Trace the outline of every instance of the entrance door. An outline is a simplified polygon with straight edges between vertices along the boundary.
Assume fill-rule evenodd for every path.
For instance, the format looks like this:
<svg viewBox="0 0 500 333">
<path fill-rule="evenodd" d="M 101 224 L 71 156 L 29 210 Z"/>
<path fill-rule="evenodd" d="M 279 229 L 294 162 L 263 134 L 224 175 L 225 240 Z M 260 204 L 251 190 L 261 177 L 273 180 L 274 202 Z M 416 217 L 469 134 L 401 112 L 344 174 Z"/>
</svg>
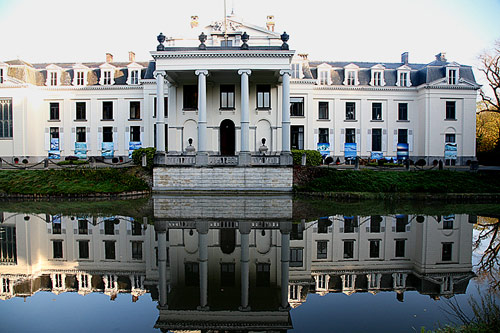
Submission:
<svg viewBox="0 0 500 333">
<path fill-rule="evenodd" d="M 226 119 L 221 122 L 220 127 L 220 149 L 221 155 L 226 156 L 234 156 L 235 152 L 235 126 L 232 120 Z"/>
</svg>

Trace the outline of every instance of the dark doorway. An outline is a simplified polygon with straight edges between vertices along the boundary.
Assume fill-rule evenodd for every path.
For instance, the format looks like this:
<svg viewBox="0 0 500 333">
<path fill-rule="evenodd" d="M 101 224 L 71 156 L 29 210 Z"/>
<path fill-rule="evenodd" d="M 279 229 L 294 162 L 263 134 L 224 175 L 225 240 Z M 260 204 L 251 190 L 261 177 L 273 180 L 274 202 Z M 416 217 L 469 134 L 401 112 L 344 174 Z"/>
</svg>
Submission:
<svg viewBox="0 0 500 333">
<path fill-rule="evenodd" d="M 235 152 L 235 126 L 232 120 L 226 119 L 221 122 L 220 127 L 220 149 L 221 155 L 226 156 L 234 156 Z"/>
</svg>

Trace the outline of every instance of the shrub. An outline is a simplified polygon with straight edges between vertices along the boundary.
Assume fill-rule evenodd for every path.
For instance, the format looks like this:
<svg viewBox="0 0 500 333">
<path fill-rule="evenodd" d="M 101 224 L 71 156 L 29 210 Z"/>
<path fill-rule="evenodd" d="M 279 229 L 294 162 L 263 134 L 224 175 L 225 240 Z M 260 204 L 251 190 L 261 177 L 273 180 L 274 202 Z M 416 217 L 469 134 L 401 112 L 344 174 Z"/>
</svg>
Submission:
<svg viewBox="0 0 500 333">
<path fill-rule="evenodd" d="M 302 163 L 302 156 L 305 152 L 306 156 L 306 165 L 311 166 L 317 166 L 321 164 L 323 159 L 322 158 L 321 153 L 315 150 L 292 150 L 293 162 L 294 165 L 301 165 Z"/>
<path fill-rule="evenodd" d="M 67 160 L 63 161 L 57 162 L 57 165 L 63 166 L 64 165 L 81 165 L 90 163 L 86 160 Z"/>
<path fill-rule="evenodd" d="M 150 148 L 142 148 L 134 150 L 132 154 L 132 157 L 134 164 L 138 165 L 142 165 L 142 158 L 143 154 L 146 154 L 147 165 L 146 168 L 150 170 L 152 170 L 154 165 L 154 157 L 156 152 L 156 148 L 152 147 L 148 147 Z"/>
</svg>

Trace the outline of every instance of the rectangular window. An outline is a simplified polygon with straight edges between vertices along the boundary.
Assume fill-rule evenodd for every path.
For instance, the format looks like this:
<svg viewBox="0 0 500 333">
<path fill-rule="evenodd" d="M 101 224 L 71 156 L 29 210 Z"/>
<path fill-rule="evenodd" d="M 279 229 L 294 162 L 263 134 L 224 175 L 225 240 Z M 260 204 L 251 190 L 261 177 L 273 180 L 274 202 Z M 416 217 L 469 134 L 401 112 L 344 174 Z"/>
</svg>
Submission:
<svg viewBox="0 0 500 333">
<path fill-rule="evenodd" d="M 50 85 L 53 86 L 57 86 L 58 84 L 58 76 L 56 72 L 51 72 L 50 75 Z"/>
<path fill-rule="evenodd" d="M 132 85 L 136 85 L 139 84 L 139 71 L 137 70 L 132 70 L 131 73 L 131 77 L 130 82 Z"/>
<path fill-rule="evenodd" d="M 347 74 L 347 85 L 355 85 L 355 72 L 353 71 L 348 71 Z"/>
<path fill-rule="evenodd" d="M 221 47 L 232 47 L 233 45 L 233 41 L 231 40 L 221 40 Z"/>
<path fill-rule="evenodd" d="M 404 72 L 403 72 L 401 73 L 400 74 L 400 86 L 405 87 L 409 84 L 407 84 L 408 78 L 408 73 Z"/>
<path fill-rule="evenodd" d="M 382 151 L 382 129 L 372 129 L 372 151 L 378 152 Z"/>
<path fill-rule="evenodd" d="M 445 143 L 454 143 L 456 142 L 456 138 L 455 134 L 445 134 Z"/>
<path fill-rule="evenodd" d="M 303 236 L 304 226 L 302 223 L 293 223 L 292 226 L 292 230 L 290 234 L 290 240 L 303 240 Z"/>
<path fill-rule="evenodd" d="M 269 287 L 270 283 L 270 264 L 266 263 L 257 263 L 257 267 L 256 282 L 257 287 Z"/>
<path fill-rule="evenodd" d="M 130 129 L 130 141 L 133 142 L 139 142 L 141 141 L 140 132 L 140 126 L 131 126 Z"/>
<path fill-rule="evenodd" d="M 344 240 L 344 247 L 343 258 L 346 259 L 352 259 L 354 256 L 354 240 Z"/>
<path fill-rule="evenodd" d="M 62 233 L 62 229 L 61 222 L 59 219 L 57 222 L 52 222 L 52 234 L 60 234 Z"/>
<path fill-rule="evenodd" d="M 372 120 L 382 120 L 382 103 L 372 103 Z"/>
<path fill-rule="evenodd" d="M 370 221 L 370 232 L 373 233 L 380 233 L 381 231 L 381 227 L 382 217 L 377 215 L 378 216 L 371 216 Z"/>
<path fill-rule="evenodd" d="M 345 142 L 348 143 L 354 143 L 356 142 L 355 135 L 355 129 L 349 128 L 348 127 L 345 131 Z"/>
<path fill-rule="evenodd" d="M 84 84 L 84 72 L 79 71 L 79 72 L 76 73 L 76 85 L 79 86 L 83 86 Z"/>
<path fill-rule="evenodd" d="M 329 143 L 329 130 L 326 128 L 320 128 L 319 131 L 319 142 L 317 143 Z"/>
<path fill-rule="evenodd" d="M 76 102 L 76 120 L 86 120 L 86 103 L 84 102 Z"/>
<path fill-rule="evenodd" d="M 50 103 L 50 112 L 49 119 L 52 120 L 59 120 L 59 103 Z"/>
<path fill-rule="evenodd" d="M 136 120 L 141 119 L 140 108 L 140 102 L 138 101 L 131 101 L 130 104 L 130 119 L 132 119 Z"/>
<path fill-rule="evenodd" d="M 197 110 L 198 108 L 198 86 L 196 85 L 184 85 L 183 88 L 183 109 L 186 110 Z"/>
<path fill-rule="evenodd" d="M 235 86 L 233 85 L 221 85 L 220 88 L 220 108 L 223 109 L 229 109 L 231 110 L 235 108 Z"/>
<path fill-rule="evenodd" d="M 220 269 L 221 271 L 221 279 L 220 279 L 222 288 L 223 287 L 231 287 L 235 285 L 235 264 L 233 263 L 221 263 Z"/>
<path fill-rule="evenodd" d="M 116 233 L 114 232 L 115 228 L 114 219 L 109 219 L 111 220 L 105 220 L 104 223 L 104 227 L 105 235 L 113 235 Z"/>
<path fill-rule="evenodd" d="M 370 244 L 369 255 L 370 258 L 379 258 L 380 254 L 380 240 L 370 240 Z"/>
<path fill-rule="evenodd" d="M 325 234 L 328 233 L 328 229 L 332 224 L 333 223 L 329 220 L 330 219 L 325 217 L 323 218 L 318 219 L 317 225 L 318 229 L 317 232 Z"/>
<path fill-rule="evenodd" d="M 136 222 L 132 222 L 132 235 L 135 236 L 142 235 L 142 225 L 140 223 Z"/>
<path fill-rule="evenodd" d="M 83 220 L 78 220 L 78 234 L 81 235 L 87 235 L 88 233 L 88 221 L 85 219 L 81 219 Z"/>
<path fill-rule="evenodd" d="M 102 128 L 103 132 L 103 142 L 113 142 L 113 127 L 104 127 Z"/>
<path fill-rule="evenodd" d="M 0 68 L 0 84 L 3 83 L 4 83 L 4 73 L 2 68 Z"/>
<path fill-rule="evenodd" d="M 405 255 L 405 239 L 399 239 L 395 240 L 395 257 L 404 257 Z"/>
<path fill-rule="evenodd" d="M 270 85 L 257 85 L 257 108 L 260 109 L 269 109 L 271 108 Z"/>
<path fill-rule="evenodd" d="M 103 81 L 104 85 L 111 85 L 111 71 L 104 71 L 104 79 Z"/>
<path fill-rule="evenodd" d="M 131 242 L 132 250 L 132 259 L 137 260 L 142 260 L 143 256 L 142 251 L 142 247 L 143 243 L 139 241 L 133 241 Z"/>
<path fill-rule="evenodd" d="M 457 74 L 456 76 L 457 71 L 455 70 L 449 70 L 448 84 L 456 84 L 456 82 Z"/>
<path fill-rule="evenodd" d="M 12 99 L 0 99 L 0 138 L 13 138 L 13 122 L 12 103 Z"/>
<path fill-rule="evenodd" d="M 355 228 L 359 227 L 357 225 L 357 219 L 354 217 L 344 217 L 344 233 L 355 233 Z"/>
<path fill-rule="evenodd" d="M 303 265 L 303 248 L 290 248 L 290 267 L 302 267 Z"/>
<path fill-rule="evenodd" d="M 300 77 L 300 64 L 297 63 L 293 64 L 292 62 L 291 67 L 292 74 L 291 78 L 295 79 L 299 79 Z"/>
<path fill-rule="evenodd" d="M 319 107 L 318 105 L 319 110 L 318 115 L 318 119 L 327 120 L 329 119 L 329 103 L 327 102 L 319 102 Z"/>
<path fill-rule="evenodd" d="M 80 240 L 79 242 L 78 240 L 79 255 L 79 259 L 89 259 L 89 241 L 87 240 Z"/>
<path fill-rule="evenodd" d="M 294 149 L 304 149 L 304 126 L 291 126 L 291 148 Z"/>
<path fill-rule="evenodd" d="M 407 121 L 408 119 L 408 103 L 398 103 L 398 120 L 403 121 Z"/>
<path fill-rule="evenodd" d="M 86 142 L 86 128 L 84 127 L 76 127 L 76 142 Z"/>
<path fill-rule="evenodd" d="M 185 285 L 188 286 L 194 286 L 198 287 L 199 285 L 199 266 L 198 262 L 186 262 L 185 265 Z"/>
<path fill-rule="evenodd" d="M 113 120 L 113 102 L 109 101 L 106 101 L 102 103 L 103 112 L 102 117 L 103 120 Z"/>
<path fill-rule="evenodd" d="M 443 217 L 443 229 L 453 229 L 454 218 L 448 217 Z"/>
<path fill-rule="evenodd" d="M 329 70 L 321 70 L 320 72 L 319 70 L 320 85 L 328 85 L 329 81 L 329 77 L 330 73 Z"/>
<path fill-rule="evenodd" d="M 396 232 L 406 232 L 406 226 L 408 223 L 408 215 L 401 215 L 396 217 Z"/>
<path fill-rule="evenodd" d="M 455 120 L 456 118 L 456 102 L 454 101 L 446 101 L 446 120 Z"/>
<path fill-rule="evenodd" d="M 451 261 L 452 259 L 452 247 L 453 243 L 442 243 L 442 261 Z"/>
<path fill-rule="evenodd" d="M 328 242 L 326 241 L 317 241 L 317 259 L 327 259 L 327 254 Z"/>
<path fill-rule="evenodd" d="M 353 102 L 346 102 L 346 120 L 354 120 L 356 119 L 355 114 L 355 103 Z"/>
<path fill-rule="evenodd" d="M 56 259 L 62 259 L 63 257 L 63 241 L 61 240 L 53 240 L 53 258 Z"/>
<path fill-rule="evenodd" d="M 167 118 L 168 118 L 168 97 L 164 97 L 164 117 Z M 154 101 L 154 109 L 153 118 L 156 118 L 157 110 L 157 100 L 155 96 Z"/>
<path fill-rule="evenodd" d="M 380 86 L 381 84 L 381 72 L 374 72 L 374 86 Z"/>
<path fill-rule="evenodd" d="M 104 241 L 105 253 L 105 259 L 110 260 L 114 260 L 116 259 L 115 242 L 116 241 Z"/>
<path fill-rule="evenodd" d="M 59 137 L 59 128 L 57 127 L 50 127 L 50 139 L 58 139 Z"/>
<path fill-rule="evenodd" d="M 0 263 L 11 263 L 17 264 L 17 256 L 16 233 L 16 226 L 0 226 Z M 0 216 L 1 217 L 2 212 Z"/>
<path fill-rule="evenodd" d="M 398 129 L 398 143 L 403 143 L 408 144 L 408 130 L 406 129 Z"/>
<path fill-rule="evenodd" d="M 296 117 L 300 116 L 304 116 L 304 98 L 302 97 L 291 97 L 290 100 L 290 115 Z"/>
</svg>

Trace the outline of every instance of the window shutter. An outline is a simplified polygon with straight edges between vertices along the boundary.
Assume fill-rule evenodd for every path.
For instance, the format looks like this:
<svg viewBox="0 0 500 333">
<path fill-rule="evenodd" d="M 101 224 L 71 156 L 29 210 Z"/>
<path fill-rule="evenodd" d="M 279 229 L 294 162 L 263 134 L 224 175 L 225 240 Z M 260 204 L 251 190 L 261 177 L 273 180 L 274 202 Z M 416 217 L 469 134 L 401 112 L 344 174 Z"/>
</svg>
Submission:
<svg viewBox="0 0 500 333">
<path fill-rule="evenodd" d="M 387 130 L 385 129 L 383 129 L 382 140 L 382 150 L 383 152 L 387 152 Z"/>
<path fill-rule="evenodd" d="M 59 135 L 59 150 L 62 152 L 64 149 L 64 128 L 60 127 L 59 130 L 60 134 Z"/>
<path fill-rule="evenodd" d="M 50 132 L 49 128 L 45 128 L 44 139 L 45 139 L 44 144 L 44 149 L 48 151 L 50 148 Z"/>
<path fill-rule="evenodd" d="M 372 142 L 372 131 L 373 130 L 369 129 L 367 131 L 367 140 L 366 140 L 367 142 L 366 149 L 368 152 L 372 150 L 371 144 Z"/>
<path fill-rule="evenodd" d="M 318 129 L 314 129 L 314 140 L 313 145 L 314 143 L 314 148 L 316 148 L 319 141 L 319 134 L 318 136 L 319 131 Z"/>
<path fill-rule="evenodd" d="M 87 127 L 86 130 L 86 139 L 87 147 L 87 151 L 90 151 L 91 147 L 91 137 L 90 135 L 91 131 L 90 127 Z"/>
<path fill-rule="evenodd" d="M 141 143 L 141 147 L 144 147 L 144 126 L 141 126 L 140 131 L 140 137 Z"/>
<path fill-rule="evenodd" d="M 408 137 L 409 151 L 413 151 L 413 130 L 409 129 L 411 130 L 408 130 Z"/>
<path fill-rule="evenodd" d="M 96 149 L 101 150 L 102 150 L 103 135 L 102 132 L 103 131 L 102 127 L 98 127 L 98 148 Z"/>
<path fill-rule="evenodd" d="M 360 152 L 361 148 L 360 131 L 360 129 L 356 129 L 356 142 L 357 152 Z"/>
<path fill-rule="evenodd" d="M 77 128 L 73 127 L 71 129 L 71 145 L 74 149 L 75 146 L 76 140 L 76 129 Z"/>
<path fill-rule="evenodd" d="M 340 132 L 340 140 L 341 144 L 340 151 L 342 152 L 344 151 L 345 143 L 345 129 L 342 128 Z"/>
<path fill-rule="evenodd" d="M 393 141 L 393 151 L 397 151 L 398 135 L 398 130 L 396 129 L 394 130 Z"/>
<path fill-rule="evenodd" d="M 118 135 L 117 127 L 113 127 L 113 136 L 114 150 L 117 151 L 118 149 L 118 138 L 117 133 Z"/>
<path fill-rule="evenodd" d="M 129 150 L 130 134 L 130 127 L 128 126 L 126 127 L 125 128 L 124 138 L 125 146 L 125 150 L 127 151 Z"/>
<path fill-rule="evenodd" d="M 334 136 L 334 129 L 332 129 L 334 128 L 330 129 L 329 142 L 330 140 L 330 153 L 333 153 L 334 151 L 334 141 L 335 143 Z"/>
</svg>

